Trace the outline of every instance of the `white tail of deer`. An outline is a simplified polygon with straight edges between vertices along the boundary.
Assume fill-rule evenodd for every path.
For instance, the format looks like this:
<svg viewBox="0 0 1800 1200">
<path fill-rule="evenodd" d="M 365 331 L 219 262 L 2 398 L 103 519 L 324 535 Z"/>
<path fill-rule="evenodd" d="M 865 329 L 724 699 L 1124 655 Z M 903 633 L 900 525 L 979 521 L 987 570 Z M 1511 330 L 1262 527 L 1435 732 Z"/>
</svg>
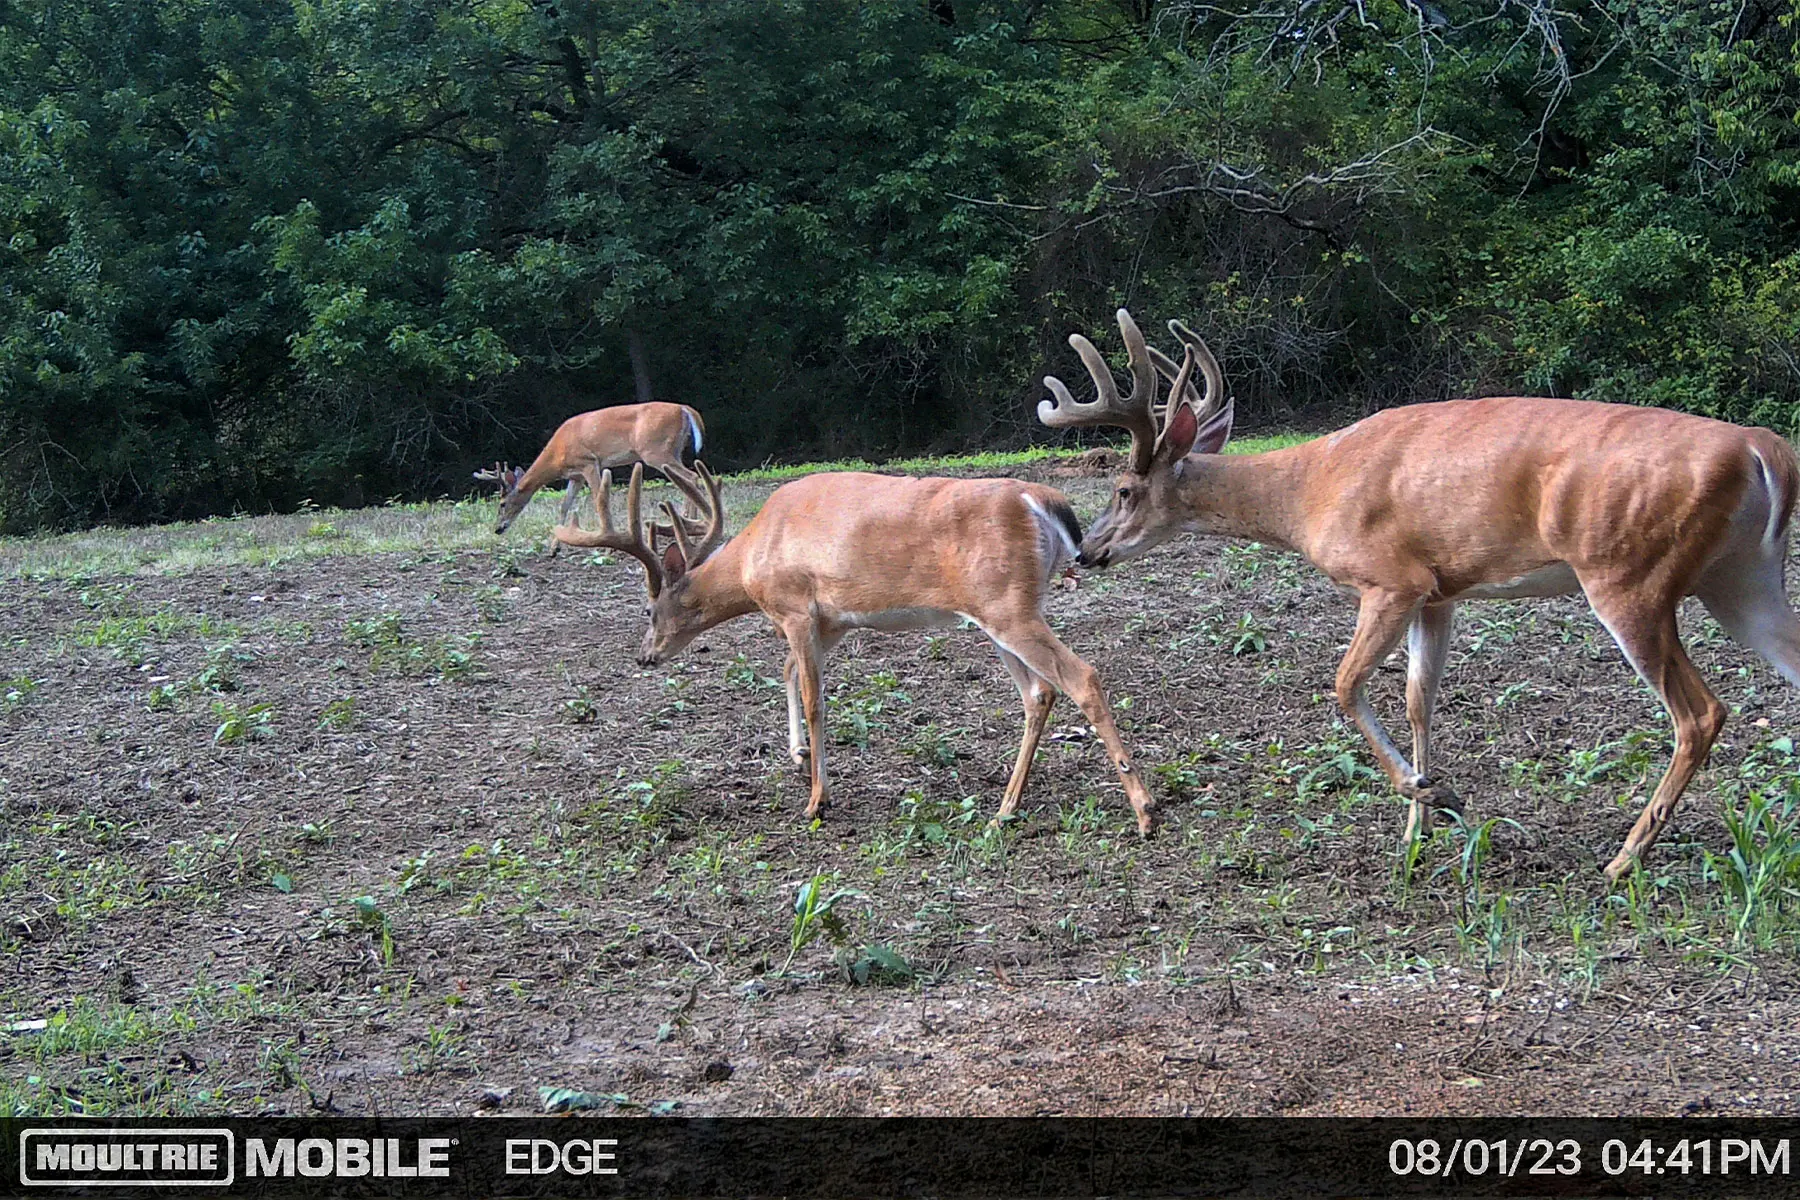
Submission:
<svg viewBox="0 0 1800 1200">
<path fill-rule="evenodd" d="M 645 531 L 640 512 L 641 467 L 633 469 L 623 530 L 612 524 L 610 472 L 603 472 L 595 500 L 602 527 L 596 532 L 560 525 L 554 536 L 568 545 L 609 547 L 635 557 L 645 570 L 652 614 L 637 661 L 649 666 L 675 655 L 706 629 L 759 610 L 784 634 L 790 649 L 783 671 L 788 701 L 790 754 L 797 765 L 811 760 L 811 793 L 806 815 L 815 815 L 828 800 L 821 670 L 825 657 L 846 633 L 858 628 L 893 630 L 953 626 L 965 616 L 990 637 L 1026 708 L 1025 731 L 997 821 L 1014 813 L 1026 785 L 1035 752 L 1058 692 L 1071 696 L 1100 736 L 1143 832 L 1152 828 L 1152 797 L 1120 738 L 1099 675 L 1049 630 L 1040 609 L 1053 580 L 1076 553 L 1081 530 L 1063 495 L 1047 487 L 1014 480 L 915 479 L 858 473 L 821 473 L 780 486 L 738 535 L 726 543 L 719 483 L 702 464 L 686 489 L 701 494 L 705 528 L 698 531 L 665 504 L 670 523 Z M 671 541 L 660 557 L 653 548 L 660 537 Z"/>
<path fill-rule="evenodd" d="M 1790 682 L 1800 686 L 1800 623 L 1784 595 L 1783 570 L 1800 466 L 1792 447 L 1773 432 L 1649 407 L 1509 396 L 1388 409 L 1325 438 L 1264 454 L 1222 456 L 1234 412 L 1220 368 L 1202 340 L 1177 321 L 1169 327 L 1185 348 L 1182 369 L 1148 345 L 1124 309 L 1117 314 L 1136 386 L 1122 399 L 1102 357 L 1084 337 L 1069 338 L 1094 378 L 1098 399 L 1078 404 L 1054 377 L 1038 417 L 1050 426 L 1113 425 L 1132 431 L 1133 456 L 1110 505 L 1083 542 L 1082 561 L 1100 567 L 1134 557 L 1184 531 L 1243 536 L 1296 550 L 1360 600 L 1356 630 L 1336 676 L 1337 697 L 1397 790 L 1410 799 L 1408 838 L 1438 809 L 1461 810 L 1455 794 L 1431 778 L 1430 719 L 1449 647 L 1454 607 L 1463 600 L 1583 594 L 1636 671 L 1661 698 L 1675 726 L 1674 759 L 1605 873 L 1615 881 L 1656 841 L 1727 717 L 1678 640 L 1676 611 L 1685 596 L 1696 596 L 1736 640 L 1761 654 Z M 1409 763 L 1381 725 L 1364 693 L 1367 679 L 1404 636 L 1408 647 L 1407 707 L 1414 759 Z M 1184 380 L 1160 413 L 1154 402 L 1154 376 L 1176 377 L 1197 364 L 1207 384 L 1203 398 Z"/>
<path fill-rule="evenodd" d="M 528 469 L 501 465 L 473 473 L 476 481 L 500 484 L 501 502 L 494 533 L 503 534 L 539 489 L 566 481 L 567 489 L 559 511 L 558 524 L 568 523 L 584 484 L 597 494 L 600 472 L 640 462 L 665 474 L 668 466 L 685 467 L 701 453 L 705 430 L 698 411 L 686 405 L 655 402 L 601 409 L 572 416 L 559 427 Z M 561 547 L 552 541 L 552 554 Z"/>
</svg>

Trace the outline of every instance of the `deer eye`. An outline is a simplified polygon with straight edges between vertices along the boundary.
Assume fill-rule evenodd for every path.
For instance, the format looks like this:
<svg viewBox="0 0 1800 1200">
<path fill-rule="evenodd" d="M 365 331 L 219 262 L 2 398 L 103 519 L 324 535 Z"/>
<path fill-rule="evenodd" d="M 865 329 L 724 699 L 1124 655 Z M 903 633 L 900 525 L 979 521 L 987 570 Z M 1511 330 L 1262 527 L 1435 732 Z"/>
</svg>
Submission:
<svg viewBox="0 0 1800 1200">
<path fill-rule="evenodd" d="M 1132 493 L 1130 487 L 1122 487 L 1118 489 L 1117 497 L 1121 502 L 1125 502 L 1131 499 Z"/>
</svg>

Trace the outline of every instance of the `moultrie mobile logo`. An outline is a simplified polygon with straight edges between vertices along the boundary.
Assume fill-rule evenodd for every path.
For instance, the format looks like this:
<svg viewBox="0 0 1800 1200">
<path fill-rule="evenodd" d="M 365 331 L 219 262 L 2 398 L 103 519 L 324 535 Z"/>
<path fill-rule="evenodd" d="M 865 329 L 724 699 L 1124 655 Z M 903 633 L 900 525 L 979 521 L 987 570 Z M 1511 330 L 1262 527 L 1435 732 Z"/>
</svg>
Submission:
<svg viewBox="0 0 1800 1200">
<path fill-rule="evenodd" d="M 222 1187 L 233 1184 L 235 1176 L 234 1133 L 224 1128 L 94 1129 L 39 1129 L 26 1129 L 19 1135 L 19 1183 L 26 1187 L 103 1187 L 107 1186 Z"/>
</svg>

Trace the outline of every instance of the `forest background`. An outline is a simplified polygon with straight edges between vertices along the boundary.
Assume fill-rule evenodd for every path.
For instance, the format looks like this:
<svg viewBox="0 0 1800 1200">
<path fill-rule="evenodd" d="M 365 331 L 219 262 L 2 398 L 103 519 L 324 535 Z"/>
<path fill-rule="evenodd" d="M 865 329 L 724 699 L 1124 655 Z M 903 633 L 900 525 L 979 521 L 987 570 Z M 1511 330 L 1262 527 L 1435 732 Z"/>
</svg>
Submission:
<svg viewBox="0 0 1800 1200">
<path fill-rule="evenodd" d="M 0 531 L 462 493 L 477 462 L 527 459 L 567 414 L 651 395 L 702 409 L 713 465 L 1013 445 L 1052 437 L 1031 419 L 1044 372 L 1081 376 L 1064 338 L 1079 329 L 1116 351 L 1113 308 L 1192 322 L 1220 355 L 1248 427 L 1348 419 L 1379 407 L 1472 393 L 1522 391 L 1655 404 L 1800 431 L 1800 0 L 461 0 L 0 0 Z"/>
</svg>

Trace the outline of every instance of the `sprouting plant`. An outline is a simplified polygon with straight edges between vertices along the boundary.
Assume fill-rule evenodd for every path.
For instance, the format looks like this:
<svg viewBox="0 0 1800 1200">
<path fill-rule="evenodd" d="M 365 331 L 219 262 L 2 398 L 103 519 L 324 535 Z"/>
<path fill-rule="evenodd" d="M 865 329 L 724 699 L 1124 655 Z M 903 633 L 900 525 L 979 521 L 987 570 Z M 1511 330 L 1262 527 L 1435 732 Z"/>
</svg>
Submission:
<svg viewBox="0 0 1800 1200">
<path fill-rule="evenodd" d="M 355 644 L 373 650 L 398 648 L 405 641 L 402 617 L 396 612 L 386 612 L 370 618 L 353 618 L 347 621 L 345 627 L 345 638 Z"/>
<path fill-rule="evenodd" d="M 730 686 L 747 690 L 762 688 L 781 689 L 783 685 L 780 680 L 763 676 L 757 672 L 743 653 L 739 652 L 726 667 L 724 675 L 725 682 Z"/>
<path fill-rule="evenodd" d="M 493 578 L 517 578 L 525 576 L 525 572 L 519 564 L 528 549 L 515 542 L 502 547 L 494 555 L 494 566 L 491 572 Z"/>
<path fill-rule="evenodd" d="M 271 705 L 264 703 L 241 708 L 223 700 L 213 702 L 213 715 L 219 721 L 213 740 L 215 744 L 227 745 L 267 737 L 273 732 L 272 726 L 273 712 Z"/>
<path fill-rule="evenodd" d="M 894 707 L 911 703 L 911 696 L 900 687 L 898 677 L 886 670 L 872 673 L 862 686 L 833 699 L 832 734 L 840 744 L 851 744 L 866 750 L 872 732 L 886 727 L 882 716 Z"/>
<path fill-rule="evenodd" d="M 504 590 L 497 585 L 490 584 L 477 591 L 474 602 L 477 613 L 482 621 L 492 624 L 502 623 L 508 617 L 508 605 Z"/>
<path fill-rule="evenodd" d="M 1234 656 L 1265 652 L 1267 646 L 1267 637 L 1251 613 L 1243 613 L 1230 633 L 1231 640 L 1230 653 Z"/>
<path fill-rule="evenodd" d="M 383 966 L 391 966 L 395 956 L 395 946 L 390 923 L 374 898 L 366 894 L 353 898 L 352 904 L 361 926 L 375 936 Z"/>
<path fill-rule="evenodd" d="M 886 945 L 872 944 L 853 950 L 846 947 L 837 955 L 839 967 L 847 982 L 859 986 L 906 986 L 916 978 L 916 970 L 901 954 Z"/>
<path fill-rule="evenodd" d="M 835 910 L 838 904 L 847 899 L 859 897 L 861 893 L 842 888 L 826 896 L 825 888 L 838 879 L 835 874 L 817 874 L 800 887 L 794 904 L 789 953 L 778 973 L 785 973 L 798 952 L 822 935 L 829 937 L 834 944 L 842 945 L 847 939 L 848 930 Z"/>
<path fill-rule="evenodd" d="M 625 783 L 619 791 L 625 801 L 623 819 L 648 827 L 654 827 L 667 822 L 688 792 L 683 779 L 687 768 L 681 760 L 667 760 L 653 767 L 648 778 Z"/>
<path fill-rule="evenodd" d="M 34 697 L 40 686 L 40 682 L 21 675 L 0 682 L 0 709 L 9 711 L 22 707 Z"/>
<path fill-rule="evenodd" d="M 322 708 L 316 723 L 316 728 L 321 731 L 330 730 L 342 731 L 351 727 L 356 719 L 356 709 L 354 697 L 340 697 L 329 702 Z"/>
<path fill-rule="evenodd" d="M 600 712 L 600 708 L 585 685 L 576 685 L 576 695 L 562 701 L 562 708 L 566 716 L 575 724 L 587 724 L 596 720 Z"/>
<path fill-rule="evenodd" d="M 1705 854 L 1706 876 L 1718 883 L 1732 920 L 1734 944 L 1741 945 L 1753 929 L 1767 929 L 1780 906 L 1800 901 L 1800 795 L 1790 792 L 1776 800 L 1761 790 L 1751 790 L 1739 804 L 1726 803 L 1723 814 L 1732 846 L 1723 856 Z"/>
</svg>

